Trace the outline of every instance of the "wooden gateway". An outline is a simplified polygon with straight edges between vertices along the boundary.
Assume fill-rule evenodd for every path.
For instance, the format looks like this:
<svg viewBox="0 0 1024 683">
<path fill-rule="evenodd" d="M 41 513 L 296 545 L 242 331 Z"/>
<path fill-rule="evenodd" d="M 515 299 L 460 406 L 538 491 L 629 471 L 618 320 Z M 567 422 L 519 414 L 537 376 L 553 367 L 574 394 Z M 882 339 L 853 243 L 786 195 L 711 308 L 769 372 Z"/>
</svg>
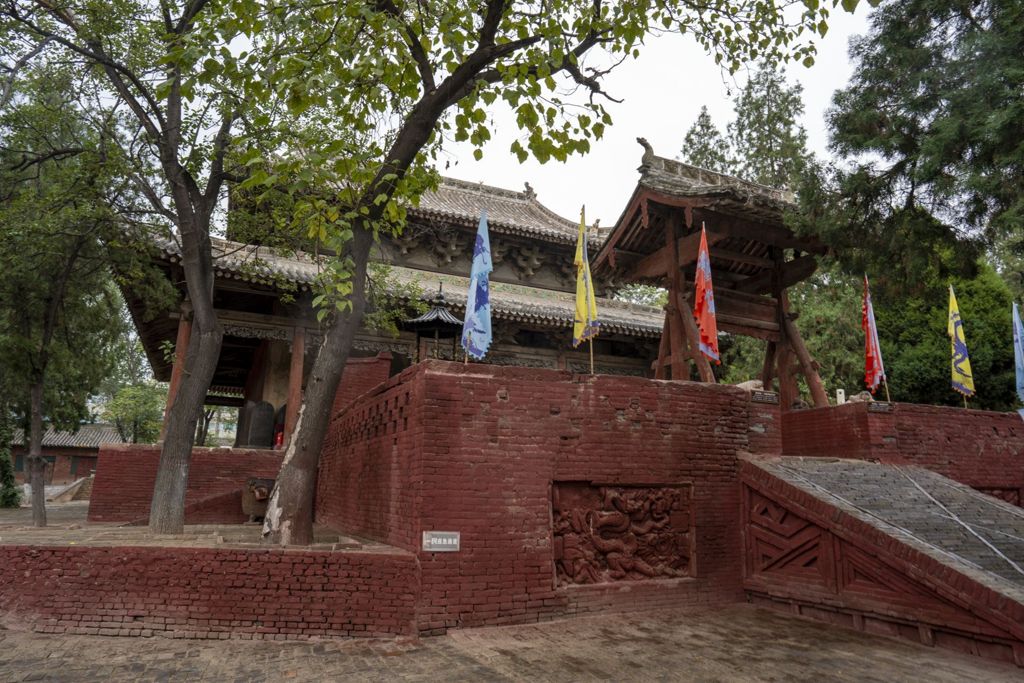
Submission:
<svg viewBox="0 0 1024 683">
<path fill-rule="evenodd" d="M 711 366 L 698 351 L 698 333 L 693 314 L 695 272 L 702 225 L 706 227 L 712 270 L 718 327 L 722 331 L 767 340 L 762 376 L 765 389 L 771 388 L 773 379 L 778 378 L 781 403 L 788 410 L 799 398 L 795 374 L 805 376 L 815 406 L 828 406 L 827 396 L 814 362 L 799 334 L 787 298 L 787 288 L 809 277 L 817 269 L 816 254 L 824 254 L 827 248 L 816 239 L 797 236 L 784 225 L 783 213 L 793 206 L 793 195 L 788 191 L 771 188 L 654 155 L 649 143 L 639 138 L 645 150 L 640 168 L 641 177 L 622 215 L 592 263 L 595 278 L 619 284 L 640 283 L 662 286 L 669 291 L 658 357 L 653 366 L 655 378 L 690 379 L 690 361 L 695 363 L 702 382 L 715 382 Z"/>
</svg>

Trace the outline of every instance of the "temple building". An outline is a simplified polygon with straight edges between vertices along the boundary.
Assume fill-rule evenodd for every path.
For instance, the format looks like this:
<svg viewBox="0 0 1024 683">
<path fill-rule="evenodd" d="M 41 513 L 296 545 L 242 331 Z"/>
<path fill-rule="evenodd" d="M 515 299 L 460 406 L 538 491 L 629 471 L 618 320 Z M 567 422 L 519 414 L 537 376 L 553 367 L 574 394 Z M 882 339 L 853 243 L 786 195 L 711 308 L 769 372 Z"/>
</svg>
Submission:
<svg viewBox="0 0 1024 683">
<path fill-rule="evenodd" d="M 814 365 L 796 332 L 785 299 L 785 288 L 812 274 L 823 247 L 814 240 L 798 238 L 784 226 L 782 215 L 793 199 L 784 192 L 659 157 L 645 144 L 638 185 L 616 225 L 608 231 L 592 225 L 587 229 L 602 333 L 594 341 L 595 373 L 689 380 L 692 361 L 705 381 L 715 381 L 705 359 L 693 352 L 692 282 L 701 225 L 707 226 L 721 330 L 769 340 L 764 380 L 780 377 L 784 403 L 796 398 L 794 371 L 806 375 L 817 403 L 822 396 Z M 418 285 L 425 302 L 443 290 L 443 306 L 460 321 L 464 312 L 473 245 L 481 210 L 487 210 L 494 270 L 490 276 L 494 340 L 484 363 L 590 372 L 588 349 L 571 347 L 575 292 L 574 254 L 579 224 L 544 207 L 529 184 L 520 192 L 447 178 L 408 212 L 408 224 L 400 236 L 382 240 L 372 259 L 388 266 L 390 279 Z M 236 446 L 272 447 L 290 433 L 319 330 L 311 300 L 322 261 L 306 253 L 285 255 L 267 247 L 214 239 L 215 305 L 225 333 L 223 348 L 207 402 L 240 408 Z M 160 244 L 158 264 L 182 293 L 182 307 L 146 319 L 143 302 L 127 293 L 128 303 L 156 377 L 176 389 L 175 362 L 166 351 L 171 345 L 184 352 L 190 328 L 178 243 L 168 240 Z M 393 374 L 426 356 L 460 360 L 462 351 L 406 328 L 396 336 L 363 327 L 354 342 L 353 358 L 391 353 Z M 664 286 L 670 293 L 667 309 L 632 304 L 611 298 L 618 287 L 635 282 Z"/>
</svg>

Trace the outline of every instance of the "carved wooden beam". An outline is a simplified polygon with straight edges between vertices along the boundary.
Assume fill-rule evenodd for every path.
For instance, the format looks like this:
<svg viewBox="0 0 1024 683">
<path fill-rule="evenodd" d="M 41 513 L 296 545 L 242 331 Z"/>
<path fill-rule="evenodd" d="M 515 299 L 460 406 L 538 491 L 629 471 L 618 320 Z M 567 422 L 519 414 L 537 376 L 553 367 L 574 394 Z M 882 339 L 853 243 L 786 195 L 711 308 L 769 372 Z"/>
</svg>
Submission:
<svg viewBox="0 0 1024 683">
<path fill-rule="evenodd" d="M 806 255 L 782 264 L 778 274 L 780 287 L 784 289 L 794 285 L 810 276 L 817 268 L 817 261 L 814 255 Z M 738 283 L 735 288 L 737 291 L 755 294 L 771 292 L 773 288 L 773 271 L 768 270 Z"/>
<path fill-rule="evenodd" d="M 631 273 L 626 277 L 633 276 L 639 278 L 654 278 L 668 275 L 673 262 L 671 258 L 671 248 L 667 245 L 638 262 Z M 696 231 L 677 240 L 677 249 L 676 262 L 680 268 L 696 263 L 700 242 L 700 233 Z M 707 235 L 709 248 L 713 257 L 716 252 L 711 247 L 726 237 L 709 231 Z"/>
<path fill-rule="evenodd" d="M 817 254 L 826 254 L 829 248 L 816 238 L 800 237 L 784 226 L 758 221 L 752 221 L 737 217 L 701 209 L 697 219 L 705 222 L 709 229 L 726 235 L 754 241 L 783 249 L 790 248 Z"/>
</svg>

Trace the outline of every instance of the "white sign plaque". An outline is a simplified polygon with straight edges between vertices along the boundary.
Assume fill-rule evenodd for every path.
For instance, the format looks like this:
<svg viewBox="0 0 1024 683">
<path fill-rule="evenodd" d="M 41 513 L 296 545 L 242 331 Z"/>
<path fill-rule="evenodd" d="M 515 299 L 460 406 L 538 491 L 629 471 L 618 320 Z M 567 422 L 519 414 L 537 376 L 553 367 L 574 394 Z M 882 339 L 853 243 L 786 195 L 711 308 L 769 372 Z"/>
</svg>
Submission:
<svg viewBox="0 0 1024 683">
<path fill-rule="evenodd" d="M 456 552 L 460 550 L 460 532 L 454 531 L 423 531 L 422 549 L 425 551 L 436 552 Z"/>
</svg>

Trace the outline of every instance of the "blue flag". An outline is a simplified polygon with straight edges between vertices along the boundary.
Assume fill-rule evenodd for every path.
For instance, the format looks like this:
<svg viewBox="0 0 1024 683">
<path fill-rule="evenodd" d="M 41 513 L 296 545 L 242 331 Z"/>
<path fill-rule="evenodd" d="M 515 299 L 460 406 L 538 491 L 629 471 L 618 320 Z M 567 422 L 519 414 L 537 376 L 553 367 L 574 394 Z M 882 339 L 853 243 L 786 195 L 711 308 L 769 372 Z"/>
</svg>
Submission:
<svg viewBox="0 0 1024 683">
<path fill-rule="evenodd" d="M 462 346 L 467 354 L 478 360 L 484 358 L 492 341 L 491 312 L 488 275 L 493 269 L 488 233 L 486 209 L 481 214 L 474 250 L 462 337 Z"/>
<path fill-rule="evenodd" d="M 1016 377 L 1016 388 L 1017 394 L 1021 401 L 1024 402 L 1024 332 L 1017 303 L 1015 301 L 1012 306 L 1013 336 Z M 1024 409 L 1019 409 L 1018 412 L 1024 419 Z"/>
</svg>

